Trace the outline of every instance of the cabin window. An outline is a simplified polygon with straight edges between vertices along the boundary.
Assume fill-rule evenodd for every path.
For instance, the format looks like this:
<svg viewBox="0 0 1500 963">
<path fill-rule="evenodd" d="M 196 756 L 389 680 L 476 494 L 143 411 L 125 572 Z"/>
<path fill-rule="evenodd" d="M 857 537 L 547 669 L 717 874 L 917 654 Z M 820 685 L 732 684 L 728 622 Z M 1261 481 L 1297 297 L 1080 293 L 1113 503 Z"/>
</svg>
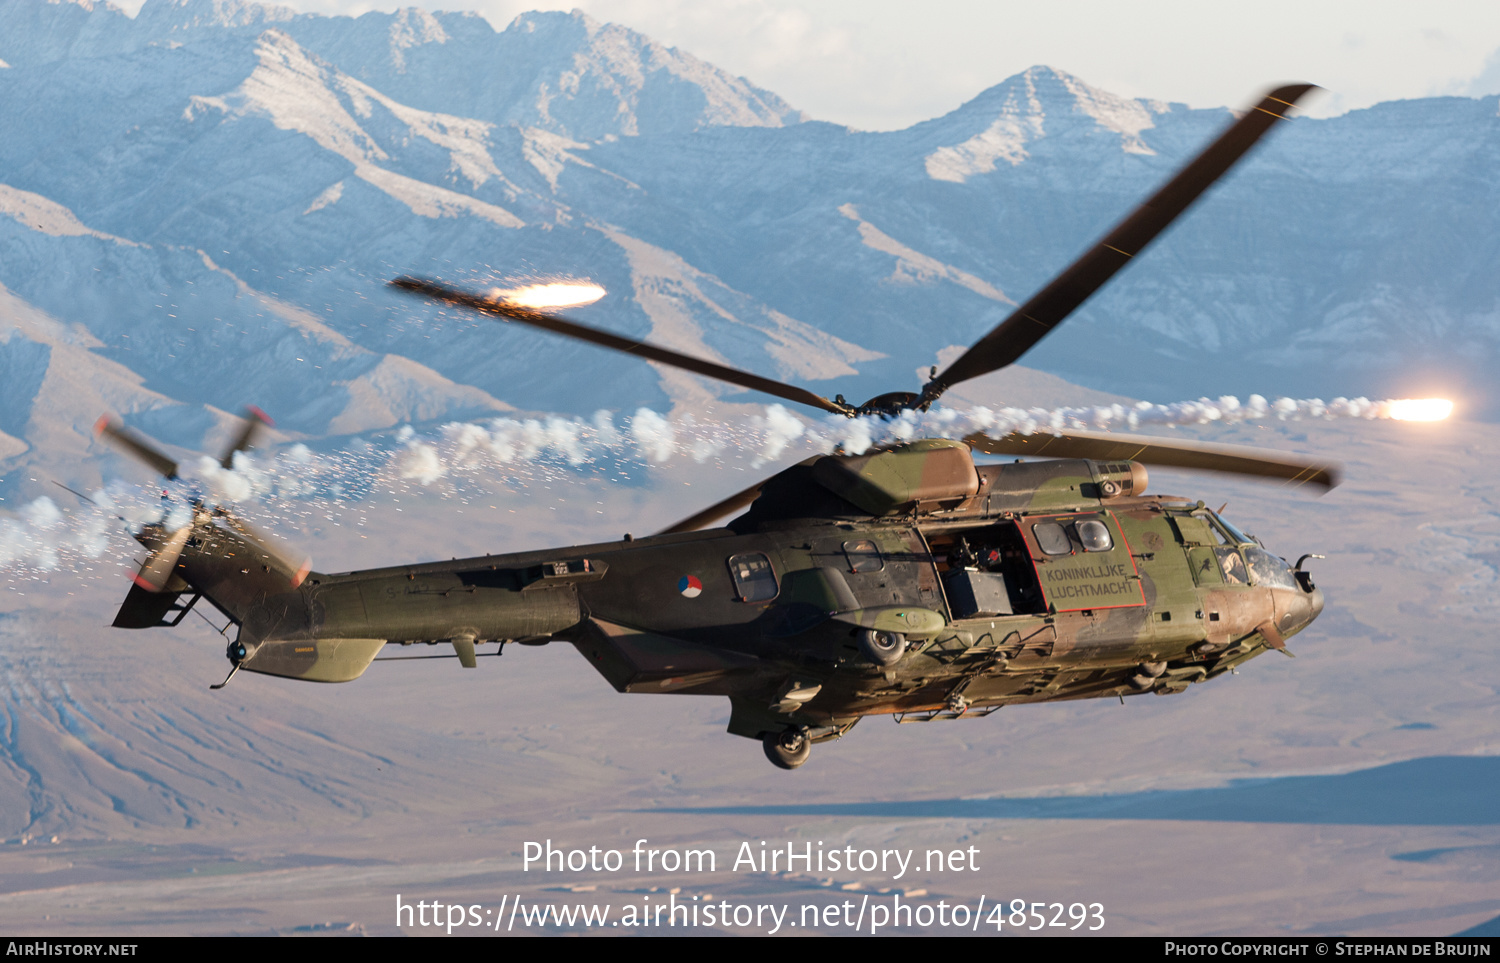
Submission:
<svg viewBox="0 0 1500 963">
<path fill-rule="evenodd" d="M 1056 522 L 1038 522 L 1033 527 L 1033 533 L 1042 552 L 1047 555 L 1064 555 L 1072 553 L 1072 544 L 1063 526 Z"/>
<path fill-rule="evenodd" d="M 740 602 L 759 602 L 774 599 L 779 591 L 775 574 L 769 558 L 761 553 L 748 553 L 729 557 L 728 564 Z"/>
<path fill-rule="evenodd" d="M 867 540 L 843 542 L 843 548 L 849 567 L 849 572 L 858 574 L 880 572 L 884 567 L 884 561 L 874 541 Z"/>
<path fill-rule="evenodd" d="M 1107 526 L 1101 521 L 1097 519 L 1087 519 L 1077 523 L 1076 530 L 1080 541 L 1086 552 L 1103 552 L 1110 551 L 1113 547 L 1112 539 Z"/>
</svg>

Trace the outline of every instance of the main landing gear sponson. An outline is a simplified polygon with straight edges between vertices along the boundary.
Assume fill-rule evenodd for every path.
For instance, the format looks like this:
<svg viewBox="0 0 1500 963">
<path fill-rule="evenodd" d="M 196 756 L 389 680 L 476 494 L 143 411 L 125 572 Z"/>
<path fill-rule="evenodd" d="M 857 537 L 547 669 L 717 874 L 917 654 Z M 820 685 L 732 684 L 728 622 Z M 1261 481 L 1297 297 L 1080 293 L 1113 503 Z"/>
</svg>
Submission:
<svg viewBox="0 0 1500 963">
<path fill-rule="evenodd" d="M 798 768 L 806 762 L 810 755 L 812 743 L 805 730 L 790 728 L 780 733 L 768 733 L 762 737 L 764 751 L 768 759 L 779 768 L 790 770 Z"/>
<path fill-rule="evenodd" d="M 864 629 L 859 633 L 858 640 L 860 651 L 868 661 L 881 666 L 890 666 L 899 661 L 906 652 L 907 642 L 905 636 L 897 632 Z"/>
</svg>

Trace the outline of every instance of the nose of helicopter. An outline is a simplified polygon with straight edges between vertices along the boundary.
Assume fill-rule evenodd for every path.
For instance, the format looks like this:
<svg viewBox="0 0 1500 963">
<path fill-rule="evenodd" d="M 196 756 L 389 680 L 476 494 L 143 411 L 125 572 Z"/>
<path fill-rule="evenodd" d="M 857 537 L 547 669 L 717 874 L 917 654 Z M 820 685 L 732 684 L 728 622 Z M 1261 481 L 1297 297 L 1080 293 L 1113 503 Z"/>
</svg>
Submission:
<svg viewBox="0 0 1500 963">
<path fill-rule="evenodd" d="M 1288 636 L 1299 632 L 1317 618 L 1323 610 L 1325 602 L 1322 590 L 1314 586 L 1307 590 L 1300 587 L 1294 592 L 1277 592 L 1279 597 L 1277 603 L 1279 627 L 1284 635 Z"/>
</svg>

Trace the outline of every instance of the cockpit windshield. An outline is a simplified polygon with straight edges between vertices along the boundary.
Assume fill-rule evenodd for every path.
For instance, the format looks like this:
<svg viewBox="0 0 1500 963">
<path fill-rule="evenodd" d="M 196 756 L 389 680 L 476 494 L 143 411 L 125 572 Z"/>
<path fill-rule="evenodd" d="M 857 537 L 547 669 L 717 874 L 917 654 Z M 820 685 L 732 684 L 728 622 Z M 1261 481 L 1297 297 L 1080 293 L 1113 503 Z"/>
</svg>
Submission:
<svg viewBox="0 0 1500 963">
<path fill-rule="evenodd" d="M 1261 548 L 1252 546 L 1242 549 L 1249 568 L 1252 583 L 1259 586 L 1294 588 L 1298 587 L 1294 576 L 1286 562 Z"/>
</svg>

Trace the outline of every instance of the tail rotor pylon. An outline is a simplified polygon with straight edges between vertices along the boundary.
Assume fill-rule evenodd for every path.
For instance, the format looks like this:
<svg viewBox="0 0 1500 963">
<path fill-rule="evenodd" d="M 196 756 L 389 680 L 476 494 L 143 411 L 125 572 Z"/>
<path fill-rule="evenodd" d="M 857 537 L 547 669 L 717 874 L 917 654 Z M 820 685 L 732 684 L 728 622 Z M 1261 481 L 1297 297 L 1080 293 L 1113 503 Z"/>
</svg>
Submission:
<svg viewBox="0 0 1500 963">
<path fill-rule="evenodd" d="M 192 517 L 188 523 L 168 532 L 161 526 L 149 526 L 134 536 L 153 550 L 133 578 L 134 583 L 145 591 L 159 593 L 165 591 L 195 530 L 222 518 L 242 538 L 251 544 L 264 561 L 289 574 L 291 587 L 299 586 L 312 568 L 310 556 L 298 564 L 291 563 L 285 554 L 274 547 L 274 542 L 222 505 L 208 507 L 200 494 L 192 502 Z M 143 436 L 126 427 L 116 418 L 104 414 L 95 424 L 96 435 L 150 467 L 169 481 L 179 479 L 179 464 Z M 220 467 L 232 469 L 235 454 L 253 447 L 265 428 L 274 426 L 272 419 L 259 407 L 249 406 L 246 410 L 243 426 L 219 460 Z"/>
</svg>

